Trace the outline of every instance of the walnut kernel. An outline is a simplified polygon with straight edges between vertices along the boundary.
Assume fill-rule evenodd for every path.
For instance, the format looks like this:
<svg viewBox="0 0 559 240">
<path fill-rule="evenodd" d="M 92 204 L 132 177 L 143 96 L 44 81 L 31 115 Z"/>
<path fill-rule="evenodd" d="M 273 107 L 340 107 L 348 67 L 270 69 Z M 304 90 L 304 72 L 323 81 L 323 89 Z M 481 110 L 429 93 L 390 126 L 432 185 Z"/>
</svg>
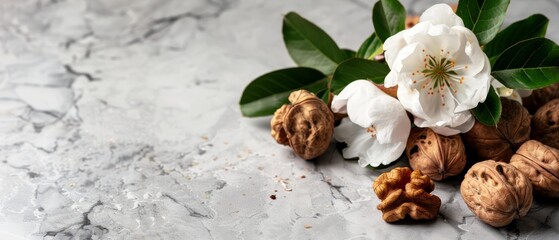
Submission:
<svg viewBox="0 0 559 240">
<path fill-rule="evenodd" d="M 531 140 L 526 142 L 522 145 L 511 159 L 510 164 L 514 166 L 528 178 L 532 184 L 533 190 L 535 194 L 545 197 L 558 198 L 559 196 L 559 150 L 545 145 L 535 140 Z"/>
<path fill-rule="evenodd" d="M 289 97 L 290 104 L 285 104 L 275 112 L 271 122 L 271 134 L 278 143 L 290 146 L 299 157 L 308 160 L 317 157 L 326 151 L 330 143 L 333 134 L 334 122 L 334 116 L 329 107 L 320 99 L 311 93 L 304 90 L 300 90 L 291 93 Z"/>
<path fill-rule="evenodd" d="M 387 222 L 393 222 L 403 219 L 408 215 L 412 218 L 417 220 L 424 219 L 433 219 L 437 216 L 441 203 L 440 197 L 430 194 L 434 189 L 434 182 L 417 170 L 413 171 L 407 167 L 393 168 L 390 172 L 383 173 L 374 181 L 373 188 L 374 192 L 381 201 L 377 208 L 383 212 L 383 219 Z"/>
<path fill-rule="evenodd" d="M 406 156 L 408 157 L 411 167 L 415 170 L 419 170 L 424 174 L 435 180 L 439 181 L 444 179 L 449 176 L 453 176 L 458 174 L 464 169 L 466 162 L 465 148 L 459 135 L 449 136 L 448 137 L 440 135 L 428 128 L 414 128 L 409 136 L 406 148 Z"/>
<path fill-rule="evenodd" d="M 526 215 L 532 204 L 532 185 L 527 177 L 510 164 L 488 160 L 475 164 L 470 168 L 461 184 L 460 189 L 461 194 L 465 202 L 472 212 L 479 218 L 486 223 L 495 227 L 499 227 L 504 226 L 516 219 Z"/>
</svg>

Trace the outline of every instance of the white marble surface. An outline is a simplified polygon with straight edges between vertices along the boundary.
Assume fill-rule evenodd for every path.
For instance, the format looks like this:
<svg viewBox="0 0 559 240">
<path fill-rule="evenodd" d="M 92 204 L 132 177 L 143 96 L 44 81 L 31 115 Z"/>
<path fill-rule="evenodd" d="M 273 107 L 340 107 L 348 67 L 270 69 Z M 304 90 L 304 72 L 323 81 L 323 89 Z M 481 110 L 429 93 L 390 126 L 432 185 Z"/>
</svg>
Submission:
<svg viewBox="0 0 559 240">
<path fill-rule="evenodd" d="M 333 147 L 319 160 L 308 162 L 298 159 L 287 148 L 277 145 L 269 135 L 268 118 L 248 119 L 241 118 L 237 103 L 244 86 L 255 77 L 269 71 L 293 65 L 282 44 L 281 29 L 282 13 L 296 11 L 320 25 L 344 47 L 355 49 L 372 30 L 370 17 L 373 1 L 281 0 L 2 0 L 0 7 L 0 239 L 460 239 L 551 239 L 559 237 L 559 204 L 536 202 L 528 216 L 503 228 L 492 228 L 476 219 L 465 205 L 457 190 L 458 181 L 438 183 L 435 192 L 443 202 L 438 220 L 428 222 L 385 224 L 375 206 L 379 203 L 370 186 L 380 172 L 361 168 L 351 161 L 344 161 Z M 546 14 L 551 20 L 548 37 L 559 41 L 559 0 L 513 0 L 506 21 L 510 23 L 538 12 Z M 437 1 L 409 1 L 404 1 L 410 12 L 419 13 Z"/>
</svg>

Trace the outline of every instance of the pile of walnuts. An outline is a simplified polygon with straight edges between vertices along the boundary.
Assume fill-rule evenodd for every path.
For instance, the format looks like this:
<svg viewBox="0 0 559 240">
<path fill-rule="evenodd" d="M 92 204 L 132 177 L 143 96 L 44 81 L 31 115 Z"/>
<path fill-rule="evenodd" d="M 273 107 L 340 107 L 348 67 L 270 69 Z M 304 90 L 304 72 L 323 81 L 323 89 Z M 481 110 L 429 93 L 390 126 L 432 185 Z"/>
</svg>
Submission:
<svg viewBox="0 0 559 240">
<path fill-rule="evenodd" d="M 525 107 L 518 102 L 502 98 L 502 117 L 496 128 L 486 126 L 476 123 L 472 130 L 462 136 L 466 144 L 475 155 L 475 159 L 486 161 L 477 162 L 468 170 L 460 187 L 461 194 L 468 207 L 483 221 L 490 225 L 497 227 L 505 226 L 514 220 L 527 214 L 532 204 L 533 196 L 544 198 L 559 198 L 559 83 L 545 88 L 535 90 L 531 96 L 522 99 Z"/>
<path fill-rule="evenodd" d="M 465 203 L 476 216 L 488 224 L 497 227 L 505 226 L 515 219 L 525 216 L 530 209 L 533 201 L 533 196 L 548 198 L 559 198 L 559 83 L 536 91 L 530 96 L 523 99 L 526 108 L 519 102 L 505 98 L 501 98 L 502 106 L 502 116 L 497 126 L 486 126 L 477 122 L 468 133 L 448 137 L 439 135 L 429 129 L 412 129 L 405 152 L 410 164 L 417 176 L 423 174 L 433 180 L 440 181 L 448 177 L 460 174 L 466 165 L 466 151 L 472 161 L 477 162 L 466 173 L 460 187 L 460 191 Z M 408 187 L 414 180 L 408 176 L 404 176 L 402 169 L 394 169 L 391 171 L 380 175 L 375 182 L 373 189 L 381 201 L 377 208 L 383 212 L 383 219 L 388 222 L 404 219 L 406 215 L 414 219 L 435 219 L 441 202 L 437 197 L 430 194 L 434 185 L 424 180 L 422 186 Z M 412 195 L 417 189 L 421 189 L 421 194 Z M 432 202 L 427 204 L 426 199 Z M 434 207 L 425 206 L 429 204 Z"/>
<path fill-rule="evenodd" d="M 435 186 L 433 181 L 441 181 L 451 176 L 456 176 L 462 173 L 467 163 L 466 152 L 471 161 L 476 162 L 466 173 L 460 187 L 460 191 L 465 203 L 475 215 L 488 224 L 497 227 L 505 226 L 515 219 L 525 216 L 531 207 L 534 196 L 548 198 L 559 198 L 559 83 L 536 91 L 530 96 L 523 99 L 524 107 L 520 102 L 501 97 L 502 109 L 501 119 L 496 126 L 487 126 L 477 122 L 470 131 L 462 135 L 442 136 L 427 128 L 414 128 L 409 136 L 405 153 L 412 168 L 395 168 L 388 172 L 382 174 L 374 181 L 373 190 L 382 202 L 377 207 L 383 214 L 383 219 L 388 222 L 398 221 L 409 216 L 413 219 L 436 219 L 441 203 L 441 199 L 431 193 Z M 299 157 L 309 160 L 318 157 L 328 149 L 337 117 L 323 101 L 311 93 L 302 90 L 291 93 L 289 97 L 290 104 L 286 104 L 276 111 L 271 123 L 272 134 L 278 143 L 290 146 Z"/>
</svg>

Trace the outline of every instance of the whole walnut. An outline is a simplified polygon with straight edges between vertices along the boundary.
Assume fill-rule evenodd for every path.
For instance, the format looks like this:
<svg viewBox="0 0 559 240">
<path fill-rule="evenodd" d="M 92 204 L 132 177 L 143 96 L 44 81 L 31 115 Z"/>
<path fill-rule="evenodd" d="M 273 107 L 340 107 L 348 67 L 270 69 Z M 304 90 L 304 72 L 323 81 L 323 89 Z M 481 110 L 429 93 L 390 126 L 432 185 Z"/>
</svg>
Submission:
<svg viewBox="0 0 559 240">
<path fill-rule="evenodd" d="M 334 115 L 328 106 L 320 99 L 311 93 L 304 90 L 300 90 L 291 93 L 289 97 L 290 104 L 285 104 L 276 111 L 271 121 L 271 133 L 278 143 L 285 145 L 289 145 L 297 155 L 306 160 L 312 159 L 319 156 L 326 151 L 330 143 L 333 134 L 334 124 Z"/>
<path fill-rule="evenodd" d="M 527 176 L 531 183 L 535 194 L 543 197 L 558 198 L 559 196 L 559 150 L 545 145 L 535 140 L 531 140 L 524 143 L 512 157 L 510 163 L 526 176 Z"/>
<path fill-rule="evenodd" d="M 555 98 L 559 98 L 559 83 L 558 83 L 539 89 L 533 90 L 531 95 L 526 97 L 522 98 L 523 105 L 527 108 L 530 113 L 535 113 L 539 108 Z"/>
<path fill-rule="evenodd" d="M 392 169 L 390 172 L 383 173 L 374 181 L 373 190 L 381 202 L 376 208 L 382 211 L 383 215 L 383 219 L 387 222 L 393 222 L 403 219 L 408 215 L 412 218 L 417 220 L 424 219 L 432 219 L 436 218 L 441 204 L 440 198 L 429 193 L 434 190 L 435 185 L 432 180 L 417 170 L 413 171 L 407 167 L 400 167 Z"/>
<path fill-rule="evenodd" d="M 463 139 L 470 150 L 477 154 L 479 159 L 491 159 L 499 161 L 509 162 L 510 158 L 514 153 L 522 144 L 530 139 L 530 116 L 528 112 L 519 102 L 501 97 L 502 107 L 502 114 L 497 126 L 488 126 L 476 121 L 472 129 L 463 135 Z"/>
<path fill-rule="evenodd" d="M 449 176 L 453 176 L 458 174 L 465 168 L 466 160 L 465 147 L 459 135 L 449 136 L 443 136 L 436 133 L 432 130 L 428 128 L 413 128 L 408 139 L 406 150 L 406 156 L 408 157 L 411 167 L 415 170 L 419 170 L 424 174 L 435 180 L 439 181 L 444 179 Z"/>
<path fill-rule="evenodd" d="M 486 160 L 475 164 L 470 168 L 461 184 L 460 189 L 461 194 L 465 202 L 472 212 L 479 218 L 486 223 L 495 227 L 499 227 L 504 226 L 516 219 L 526 215 L 530 208 L 533 200 L 532 191 L 532 185 L 527 177 L 510 164 L 490 160 Z"/>
<path fill-rule="evenodd" d="M 551 101 L 546 104 L 536 111 L 532 119 L 532 131 L 531 135 L 532 139 L 537 140 L 547 145 L 555 148 L 559 148 L 559 98 Z"/>
</svg>

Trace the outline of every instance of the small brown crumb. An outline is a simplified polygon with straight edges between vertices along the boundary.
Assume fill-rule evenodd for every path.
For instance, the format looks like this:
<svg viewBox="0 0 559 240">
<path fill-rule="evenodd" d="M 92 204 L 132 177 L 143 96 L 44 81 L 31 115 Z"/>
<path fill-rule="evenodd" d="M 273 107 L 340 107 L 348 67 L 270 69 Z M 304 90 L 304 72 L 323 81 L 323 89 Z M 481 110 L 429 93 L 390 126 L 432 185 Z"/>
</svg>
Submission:
<svg viewBox="0 0 559 240">
<path fill-rule="evenodd" d="M 309 229 L 313 227 L 312 226 L 307 224 L 305 224 L 304 227 L 305 229 Z"/>
<path fill-rule="evenodd" d="M 276 200 L 276 196 L 277 195 L 273 194 L 271 196 L 270 194 L 270 198 L 273 200 Z"/>
<path fill-rule="evenodd" d="M 274 192 L 278 192 L 278 190 L 274 190 Z"/>
<path fill-rule="evenodd" d="M 307 176 L 303 175 L 299 177 L 302 179 L 307 178 L 305 177 Z"/>
</svg>

